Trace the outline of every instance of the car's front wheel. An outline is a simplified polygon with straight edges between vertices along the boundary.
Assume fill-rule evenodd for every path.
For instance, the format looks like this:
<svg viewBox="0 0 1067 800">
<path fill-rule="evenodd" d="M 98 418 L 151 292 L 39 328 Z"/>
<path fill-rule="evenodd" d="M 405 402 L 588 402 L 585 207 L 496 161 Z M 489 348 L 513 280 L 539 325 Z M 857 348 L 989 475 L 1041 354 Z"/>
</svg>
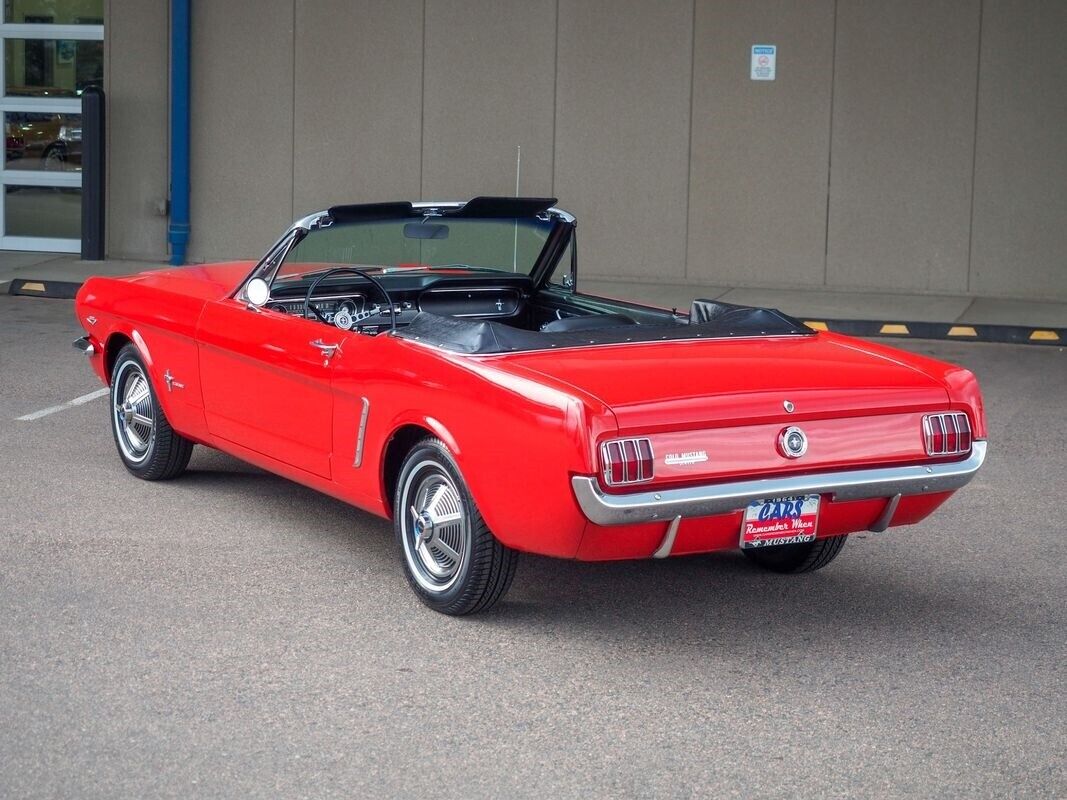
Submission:
<svg viewBox="0 0 1067 800">
<path fill-rule="evenodd" d="M 451 615 L 465 615 L 488 609 L 506 593 L 513 579 L 519 553 L 500 543 L 488 528 L 470 494 L 454 460 L 442 441 L 429 437 L 419 442 L 407 455 L 400 470 L 394 502 L 394 526 L 408 582 L 421 601 L 434 610 Z"/>
<path fill-rule="evenodd" d="M 809 572 L 822 568 L 835 559 L 845 544 L 848 535 L 842 535 L 814 540 L 810 542 L 755 548 L 747 548 L 742 551 L 750 560 L 762 567 L 771 571 L 786 574 L 795 574 Z"/>
<path fill-rule="evenodd" d="M 193 443 L 173 430 L 164 414 L 139 353 L 132 344 L 127 344 L 119 351 L 112 372 L 110 395 L 111 405 L 111 427 L 120 458 L 129 472 L 145 480 L 159 480 L 173 478 L 184 472 L 190 459 Z"/>
</svg>

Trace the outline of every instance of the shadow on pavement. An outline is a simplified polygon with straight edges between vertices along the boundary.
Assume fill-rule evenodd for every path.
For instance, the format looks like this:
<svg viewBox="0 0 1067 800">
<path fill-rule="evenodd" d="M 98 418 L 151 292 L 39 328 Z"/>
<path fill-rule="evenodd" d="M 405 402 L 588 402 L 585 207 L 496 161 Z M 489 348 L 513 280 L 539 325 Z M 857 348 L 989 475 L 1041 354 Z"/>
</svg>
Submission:
<svg viewBox="0 0 1067 800">
<path fill-rule="evenodd" d="M 997 587 L 974 577 L 955 574 L 951 564 L 927 564 L 911 572 L 887 539 L 872 536 L 849 541 L 836 563 L 817 573 L 789 577 L 768 573 L 749 563 L 738 551 L 655 560 L 586 563 L 523 555 L 510 594 L 493 610 L 459 622 L 524 632 L 551 631 L 553 636 L 684 641 L 695 646 L 742 647 L 761 642 L 785 648 L 843 644 L 854 637 L 911 640 L 967 634 L 984 635 L 992 626 L 1013 624 L 1003 602 L 996 602 Z M 194 469 L 170 485 L 192 493 L 223 492 L 258 506 L 255 513 L 263 514 L 298 536 L 339 546 L 361 566 L 401 573 L 390 522 L 216 452 L 206 451 L 194 462 Z M 433 615 L 410 597 L 410 614 Z M 930 570 L 946 572 L 943 583 L 929 583 Z M 923 550 L 908 548 L 904 556 L 923 560 Z M 380 587 L 384 597 L 395 585 Z"/>
</svg>

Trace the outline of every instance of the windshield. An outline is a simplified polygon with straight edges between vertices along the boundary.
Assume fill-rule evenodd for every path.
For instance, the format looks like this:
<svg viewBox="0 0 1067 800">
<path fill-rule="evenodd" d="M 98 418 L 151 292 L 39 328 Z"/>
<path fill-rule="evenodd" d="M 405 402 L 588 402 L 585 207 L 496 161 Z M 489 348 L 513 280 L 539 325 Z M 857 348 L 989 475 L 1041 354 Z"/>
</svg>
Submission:
<svg viewBox="0 0 1067 800">
<path fill-rule="evenodd" d="M 534 218 L 456 218 L 429 216 L 365 222 L 334 223 L 328 227 L 313 229 L 288 252 L 277 274 L 277 280 L 292 279 L 336 265 L 357 265 L 364 268 L 403 269 L 463 268 L 529 274 L 537 262 L 554 225 L 553 221 Z"/>
</svg>

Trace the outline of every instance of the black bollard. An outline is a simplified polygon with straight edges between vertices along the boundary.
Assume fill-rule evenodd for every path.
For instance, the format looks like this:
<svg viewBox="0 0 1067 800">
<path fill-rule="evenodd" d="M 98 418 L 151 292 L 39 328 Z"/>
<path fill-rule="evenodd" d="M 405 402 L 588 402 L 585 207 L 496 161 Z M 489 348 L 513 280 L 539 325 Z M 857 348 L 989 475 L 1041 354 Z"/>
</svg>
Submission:
<svg viewBox="0 0 1067 800">
<path fill-rule="evenodd" d="M 103 90 L 96 86 L 89 86 L 82 92 L 82 197 L 81 260 L 104 260 L 105 216 L 105 98 Z"/>
</svg>

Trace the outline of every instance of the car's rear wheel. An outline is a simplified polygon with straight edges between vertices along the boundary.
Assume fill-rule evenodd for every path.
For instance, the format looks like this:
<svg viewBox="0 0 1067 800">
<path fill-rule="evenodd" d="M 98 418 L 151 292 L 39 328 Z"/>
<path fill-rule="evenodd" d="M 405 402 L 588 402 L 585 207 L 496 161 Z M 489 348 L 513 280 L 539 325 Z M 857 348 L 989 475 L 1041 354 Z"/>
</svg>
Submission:
<svg viewBox="0 0 1067 800">
<path fill-rule="evenodd" d="M 774 572 L 786 574 L 796 574 L 814 571 L 826 566 L 837 557 L 846 542 L 847 535 L 817 539 L 811 542 L 754 548 L 747 548 L 742 551 L 747 558 L 762 567 Z"/>
<path fill-rule="evenodd" d="M 472 498 L 454 460 L 443 442 L 435 438 L 425 438 L 413 447 L 401 466 L 394 502 L 394 525 L 408 582 L 421 601 L 434 610 L 451 615 L 465 615 L 488 609 L 506 593 L 513 579 L 519 554 L 500 543 L 488 528 Z"/>
<path fill-rule="evenodd" d="M 159 403 L 143 362 L 136 348 L 128 343 L 119 351 L 112 372 L 110 398 L 112 431 L 121 460 L 130 473 L 145 480 L 159 480 L 173 478 L 184 472 L 190 459 L 193 443 L 172 429 Z"/>
</svg>

